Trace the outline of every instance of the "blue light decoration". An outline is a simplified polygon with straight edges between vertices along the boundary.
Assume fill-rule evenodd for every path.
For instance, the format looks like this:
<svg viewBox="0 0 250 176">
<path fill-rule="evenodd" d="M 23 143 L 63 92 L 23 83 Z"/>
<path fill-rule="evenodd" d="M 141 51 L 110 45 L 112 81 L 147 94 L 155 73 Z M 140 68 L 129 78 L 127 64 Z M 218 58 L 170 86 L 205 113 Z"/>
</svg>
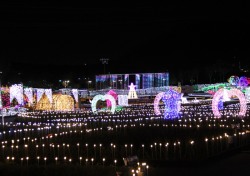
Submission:
<svg viewBox="0 0 250 176">
<path fill-rule="evenodd" d="M 228 80 L 229 83 L 233 86 L 238 86 L 239 81 L 239 77 L 237 76 L 233 76 L 235 75 L 231 76 Z"/>
<path fill-rule="evenodd" d="M 247 77 L 243 76 L 239 78 L 239 82 L 238 83 L 241 88 L 246 88 L 248 85 L 248 81 Z"/>
<path fill-rule="evenodd" d="M 223 110 L 224 106 L 223 105 L 223 97 L 224 96 L 220 97 L 218 104 L 218 108 L 219 110 Z"/>
<path fill-rule="evenodd" d="M 165 119 L 169 119 L 178 118 L 179 116 L 179 112 L 180 110 L 179 105 L 179 101 L 181 98 L 181 94 L 176 91 L 172 89 L 168 89 L 165 93 L 162 98 L 163 103 L 164 101 L 165 107 L 164 117 Z"/>
</svg>

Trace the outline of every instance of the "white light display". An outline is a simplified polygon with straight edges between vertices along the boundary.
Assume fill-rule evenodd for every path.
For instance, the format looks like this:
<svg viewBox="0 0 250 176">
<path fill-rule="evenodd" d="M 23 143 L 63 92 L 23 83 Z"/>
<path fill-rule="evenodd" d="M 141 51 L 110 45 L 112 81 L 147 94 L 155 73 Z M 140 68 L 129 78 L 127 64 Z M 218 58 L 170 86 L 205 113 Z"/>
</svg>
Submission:
<svg viewBox="0 0 250 176">
<path fill-rule="evenodd" d="M 132 83 L 131 83 L 129 87 L 128 85 L 129 89 L 130 87 L 128 95 L 128 99 L 137 99 L 138 98 L 136 92 L 135 87 L 137 86 L 135 85 Z"/>
<path fill-rule="evenodd" d="M 128 106 L 128 95 L 118 95 L 118 105 L 123 106 Z"/>
<path fill-rule="evenodd" d="M 72 89 L 72 93 L 76 102 L 78 102 L 78 89 Z"/>
<path fill-rule="evenodd" d="M 163 96 L 164 96 L 165 92 L 161 92 L 157 94 L 154 100 L 154 111 L 156 115 L 161 115 L 161 113 L 159 107 L 159 103 Z"/>
<path fill-rule="evenodd" d="M 95 113 L 97 113 L 96 106 L 96 105 L 99 100 L 104 101 L 108 99 L 109 101 L 110 99 L 111 105 L 112 103 L 111 110 L 109 110 L 113 113 L 115 112 L 116 106 L 116 102 L 113 96 L 106 94 L 104 95 L 96 95 L 93 99 L 91 103 L 92 112 Z"/>
<path fill-rule="evenodd" d="M 222 99 L 223 102 L 228 101 L 230 101 L 230 99 L 228 95 L 228 90 L 226 89 L 224 89 L 223 94 L 223 101 Z"/>
<path fill-rule="evenodd" d="M 24 94 L 28 97 L 28 101 L 29 103 L 33 103 L 33 89 L 31 88 L 24 88 Z"/>
<path fill-rule="evenodd" d="M 15 97 L 17 101 L 17 103 L 22 105 L 23 103 L 23 88 L 22 84 L 15 84 L 11 86 L 10 89 L 10 103 L 12 102 Z"/>
<path fill-rule="evenodd" d="M 246 87 L 245 94 L 246 99 L 249 103 L 250 99 L 250 87 L 248 87 L 247 89 Z"/>
<path fill-rule="evenodd" d="M 37 102 L 39 102 L 41 98 L 45 91 L 44 89 L 37 89 Z"/>
<path fill-rule="evenodd" d="M 52 96 L 52 89 L 45 89 L 44 92 L 45 90 L 45 94 L 48 98 L 51 104 L 52 104 L 53 101 Z"/>
<path fill-rule="evenodd" d="M 246 99 L 243 93 L 238 89 L 232 89 L 228 91 L 228 95 L 229 97 L 236 96 L 239 98 L 240 104 L 240 109 L 239 116 L 243 117 L 244 116 L 245 116 L 247 108 L 247 104 Z M 224 89 L 222 88 L 223 89 L 219 89 L 215 94 L 212 101 L 212 107 L 213 113 L 215 117 L 221 117 L 221 116 L 218 106 L 220 99 L 223 95 L 224 93 Z"/>
</svg>

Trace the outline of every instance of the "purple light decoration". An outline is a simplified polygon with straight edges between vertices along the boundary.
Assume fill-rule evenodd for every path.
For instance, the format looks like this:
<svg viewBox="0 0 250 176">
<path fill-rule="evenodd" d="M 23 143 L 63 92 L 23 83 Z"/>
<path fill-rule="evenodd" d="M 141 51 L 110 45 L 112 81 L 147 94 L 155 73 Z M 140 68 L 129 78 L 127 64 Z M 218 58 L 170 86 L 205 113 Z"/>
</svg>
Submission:
<svg viewBox="0 0 250 176">
<path fill-rule="evenodd" d="M 219 110 L 223 110 L 224 106 L 223 105 L 223 97 L 224 96 L 220 97 L 218 104 L 218 108 Z"/>
<path fill-rule="evenodd" d="M 118 97 L 117 93 L 112 90 L 109 90 L 109 92 L 107 94 L 112 96 L 116 101 Z M 107 106 L 107 107 L 111 107 L 112 105 L 111 101 L 108 99 L 106 100 Z"/>
<path fill-rule="evenodd" d="M 171 89 L 170 89 L 163 95 L 162 99 L 165 105 L 165 109 L 164 116 L 165 119 L 170 119 L 177 118 L 179 115 L 179 110 L 180 110 L 179 106 L 179 102 L 178 101 L 180 100 L 181 96 L 181 94 Z"/>
<path fill-rule="evenodd" d="M 239 77 L 237 76 L 231 76 L 228 80 L 229 83 L 233 86 L 237 86 L 239 82 Z"/>
<path fill-rule="evenodd" d="M 239 86 L 244 88 L 248 86 L 248 81 L 247 77 L 243 76 L 241 78 L 240 76 L 239 83 L 238 82 Z"/>
<path fill-rule="evenodd" d="M 245 116 L 247 108 L 247 104 L 246 99 L 244 95 L 240 90 L 235 88 L 235 89 L 228 90 L 228 95 L 229 97 L 236 96 L 239 98 L 240 105 L 240 109 L 239 116 L 241 117 Z M 223 97 L 224 91 L 224 89 L 222 88 L 218 90 L 215 94 L 212 101 L 212 108 L 214 116 L 220 118 L 221 116 L 218 106 L 219 102 L 221 97 Z"/>
</svg>

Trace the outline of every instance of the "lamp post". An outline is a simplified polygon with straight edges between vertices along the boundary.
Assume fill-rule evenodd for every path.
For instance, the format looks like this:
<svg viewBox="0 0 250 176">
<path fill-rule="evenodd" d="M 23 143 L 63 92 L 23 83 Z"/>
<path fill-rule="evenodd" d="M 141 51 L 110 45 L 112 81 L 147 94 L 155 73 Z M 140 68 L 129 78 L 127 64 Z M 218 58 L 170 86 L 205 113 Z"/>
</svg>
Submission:
<svg viewBox="0 0 250 176">
<path fill-rule="evenodd" d="M 88 82 L 88 89 L 89 89 L 92 82 L 91 80 L 88 80 L 87 84 Z"/>
<path fill-rule="evenodd" d="M 63 84 L 66 89 L 70 81 L 68 80 L 64 80 L 63 83 Z"/>
<path fill-rule="evenodd" d="M 103 161 L 103 166 L 104 168 L 105 159 L 104 157 L 102 161 Z"/>
<path fill-rule="evenodd" d="M 100 60 L 102 63 L 104 67 L 104 75 L 105 73 L 105 65 L 108 64 L 109 58 L 101 58 Z"/>
</svg>

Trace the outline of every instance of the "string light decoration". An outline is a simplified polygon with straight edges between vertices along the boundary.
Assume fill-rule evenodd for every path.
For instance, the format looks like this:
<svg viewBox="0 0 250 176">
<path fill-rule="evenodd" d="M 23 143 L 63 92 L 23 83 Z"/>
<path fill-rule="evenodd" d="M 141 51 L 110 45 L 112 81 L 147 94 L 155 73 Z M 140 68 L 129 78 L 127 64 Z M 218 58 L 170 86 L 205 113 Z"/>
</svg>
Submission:
<svg viewBox="0 0 250 176">
<path fill-rule="evenodd" d="M 118 105 L 123 106 L 128 106 L 128 95 L 118 95 Z"/>
<path fill-rule="evenodd" d="M 47 95 L 43 94 L 41 99 L 40 100 L 36 105 L 36 110 L 46 110 L 63 111 L 70 111 L 74 110 L 74 99 L 69 95 L 58 94 L 52 95 L 52 102 L 51 104 Z"/>
<path fill-rule="evenodd" d="M 239 82 L 240 83 L 238 83 L 241 88 L 244 88 L 248 86 L 248 81 L 247 77 L 243 76 L 241 78 L 240 76 Z"/>
<path fill-rule="evenodd" d="M 57 95 L 53 95 L 53 105 L 52 109 L 56 111 L 73 111 L 74 109 L 74 99 L 69 95 L 55 94 Z"/>
<path fill-rule="evenodd" d="M 50 103 L 50 101 L 47 96 L 43 93 L 40 99 L 37 103 L 35 109 L 38 110 L 52 110 L 52 103 Z M 41 93 L 40 91 L 39 93 Z"/>
<path fill-rule="evenodd" d="M 33 102 L 33 89 L 31 88 L 24 88 L 24 93 L 27 97 L 28 98 L 28 102 L 32 104 Z"/>
<path fill-rule="evenodd" d="M 250 100 L 250 87 L 248 87 L 247 89 L 246 87 L 245 96 L 247 101 L 249 102 Z"/>
<path fill-rule="evenodd" d="M 53 100 L 52 99 L 52 89 L 45 89 L 44 91 L 46 96 L 47 96 L 51 104 L 52 104 Z"/>
<path fill-rule="evenodd" d="M 223 97 L 224 96 L 220 97 L 218 104 L 218 108 L 219 110 L 223 110 L 224 107 L 223 102 Z"/>
<path fill-rule="evenodd" d="M 76 102 L 78 102 L 78 98 L 79 100 L 78 95 L 78 89 L 72 89 L 72 93 Z"/>
<path fill-rule="evenodd" d="M 44 89 L 37 89 L 37 102 L 39 102 L 45 91 Z"/>
<path fill-rule="evenodd" d="M 160 100 L 161 100 L 165 93 L 166 92 L 161 92 L 157 94 L 154 100 L 154 111 L 156 115 L 161 115 L 161 113 L 159 107 Z"/>
<path fill-rule="evenodd" d="M 37 89 L 37 102 L 39 102 L 44 93 L 48 98 L 49 101 L 52 105 L 53 100 L 52 99 L 52 89 L 39 89 L 41 88 Z"/>
<path fill-rule="evenodd" d="M 2 106 L 3 108 L 10 107 L 10 95 L 9 90 L 10 92 L 9 87 L 2 87 L 1 97 L 2 99 Z"/>
<path fill-rule="evenodd" d="M 113 96 L 106 94 L 104 95 L 96 95 L 91 102 L 91 106 L 92 110 L 93 113 L 97 113 L 96 105 L 99 100 L 104 101 L 108 99 L 109 99 L 112 105 L 111 108 L 111 110 L 110 110 L 113 115 L 115 112 L 116 106 L 116 102 Z"/>
<path fill-rule="evenodd" d="M 129 87 L 128 85 L 129 88 L 128 99 L 137 99 L 138 98 L 136 92 L 135 87 L 137 86 L 135 85 L 132 83 L 131 83 Z"/>
<path fill-rule="evenodd" d="M 164 118 L 167 119 L 171 119 L 179 117 L 180 106 L 179 102 L 181 97 L 181 94 L 171 89 L 170 89 L 163 95 L 162 100 L 164 102 L 165 106 Z"/>
<path fill-rule="evenodd" d="M 237 86 L 239 82 L 239 77 L 237 76 L 231 76 L 228 80 L 229 83 L 233 86 Z"/>
<path fill-rule="evenodd" d="M 11 86 L 10 89 L 10 103 L 12 102 L 14 98 L 17 100 L 18 104 L 22 105 L 23 103 L 23 85 L 21 84 L 15 84 Z"/>
<path fill-rule="evenodd" d="M 245 116 L 247 108 L 247 104 L 246 99 L 243 93 L 238 89 L 234 88 L 235 89 L 228 90 L 228 95 L 229 97 L 236 96 L 239 98 L 240 104 L 240 110 L 238 115 L 241 117 Z M 215 94 L 212 101 L 212 107 L 213 113 L 215 117 L 220 118 L 221 116 L 221 114 L 218 107 L 219 102 L 221 97 L 223 97 L 224 91 L 224 89 L 222 88 L 218 90 Z"/>
<path fill-rule="evenodd" d="M 115 100 L 116 101 L 118 97 L 117 93 L 115 91 L 111 90 L 109 90 L 107 94 L 113 96 Z M 111 107 L 112 105 L 109 99 L 106 100 L 107 106 L 107 107 Z"/>
</svg>

